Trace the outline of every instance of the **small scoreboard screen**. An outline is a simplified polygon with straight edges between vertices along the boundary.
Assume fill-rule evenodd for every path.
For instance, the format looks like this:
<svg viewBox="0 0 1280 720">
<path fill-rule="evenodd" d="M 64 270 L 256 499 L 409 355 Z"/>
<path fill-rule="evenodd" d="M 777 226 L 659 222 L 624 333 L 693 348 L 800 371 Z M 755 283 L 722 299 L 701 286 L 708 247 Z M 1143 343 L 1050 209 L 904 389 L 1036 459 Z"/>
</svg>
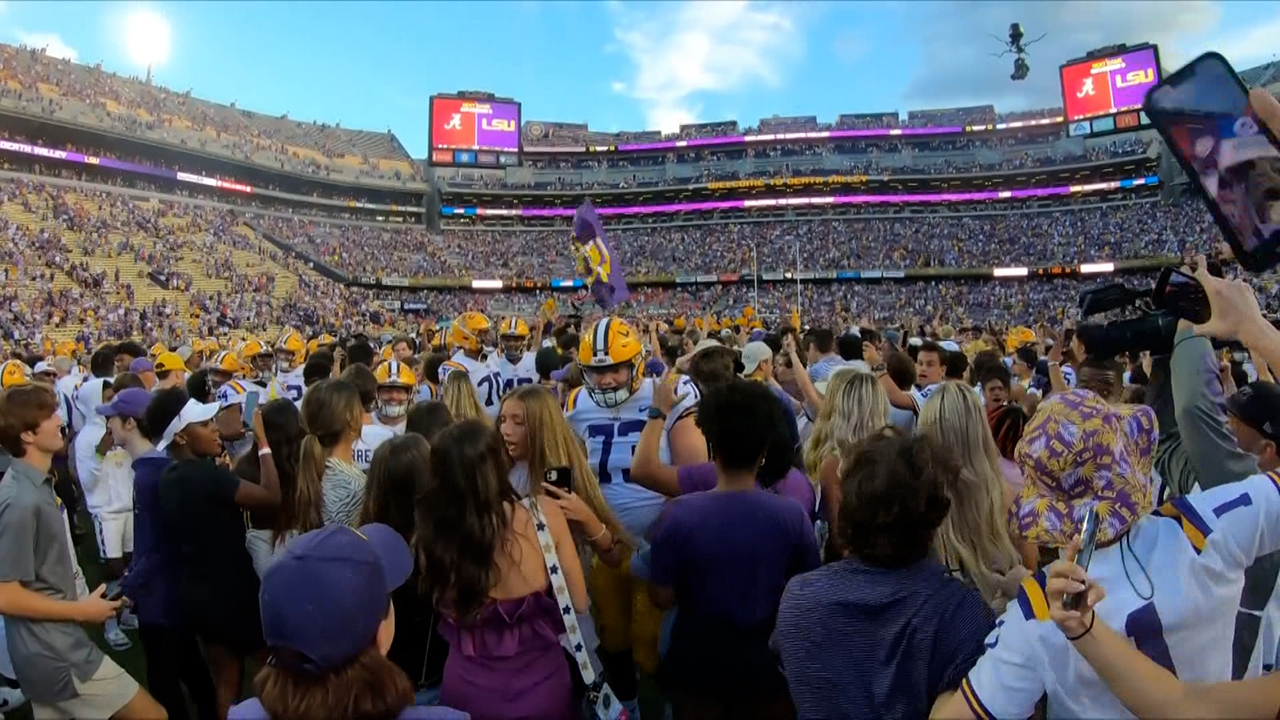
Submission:
<svg viewBox="0 0 1280 720">
<path fill-rule="evenodd" d="M 1087 136 L 1139 129 L 1149 123 L 1141 109 L 1146 93 L 1161 80 L 1158 49 L 1156 45 L 1144 45 L 1114 55 L 1070 61 L 1059 68 L 1066 119 L 1070 136 Z"/>
<path fill-rule="evenodd" d="M 517 102 L 463 98 L 451 96 L 433 96 L 430 100 L 429 164 L 440 166 L 503 167 L 519 165 L 521 114 L 521 106 Z"/>
</svg>

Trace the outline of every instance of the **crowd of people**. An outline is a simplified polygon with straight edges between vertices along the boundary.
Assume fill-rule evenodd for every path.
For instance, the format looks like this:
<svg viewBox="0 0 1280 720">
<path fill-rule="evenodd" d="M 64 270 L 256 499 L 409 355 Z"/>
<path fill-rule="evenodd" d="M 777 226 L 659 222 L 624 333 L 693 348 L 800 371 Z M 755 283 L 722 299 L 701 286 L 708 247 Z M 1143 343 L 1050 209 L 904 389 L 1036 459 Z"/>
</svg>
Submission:
<svg viewBox="0 0 1280 720">
<path fill-rule="evenodd" d="M 1064 150 L 1045 149 L 1048 144 L 1062 139 L 1061 127 L 1053 134 L 1040 133 L 1027 136 L 1013 133 L 989 138 L 868 140 L 807 145 L 777 145 L 725 150 L 698 150 L 652 155 L 588 156 L 559 158 L 528 158 L 525 165 L 536 170 L 578 170 L 574 176 L 550 176 L 545 172 L 534 174 L 526 181 L 485 174 L 460 172 L 446 181 L 452 186 L 518 190 L 619 189 L 653 187 L 676 187 L 689 184 L 752 179 L 822 176 L 839 167 L 840 172 L 876 176 L 970 174 L 1076 165 L 1145 155 L 1154 140 L 1147 138 L 1126 138 Z M 979 159 L 979 151 L 998 151 L 1000 160 Z M 621 177 L 603 170 L 637 170 L 633 175 Z M 787 159 L 785 165 L 759 163 L 755 160 Z"/>
<path fill-rule="evenodd" d="M 323 715 L 412 718 L 629 716 L 806 718 L 1031 716 L 1043 702 L 1049 717 L 1274 715 L 1280 695 L 1255 679 L 1280 658 L 1273 601 L 1280 536 L 1279 386 L 1280 338 L 1248 283 L 1214 277 L 1202 255 L 1191 262 L 1212 309 L 1208 325 L 1171 328 L 1172 355 L 1102 352 L 1098 327 L 1053 319 L 1028 327 L 922 318 L 892 324 L 845 312 L 831 327 L 755 317 L 713 334 L 692 324 L 605 315 L 567 316 L 548 306 L 529 319 L 461 312 L 450 325 L 385 339 L 300 334 L 150 351 L 133 340 L 59 351 L 53 362 L 17 353 L 0 370 L 0 595 L 9 659 L 0 658 L 0 701 L 33 703 L 36 717 L 302 718 Z M 107 580 L 91 592 L 81 576 L 73 538 L 88 517 Z M 132 677 L 78 626 L 101 623 L 113 652 L 141 643 L 146 678 Z M 1246 357 L 1221 362 L 1209 338 L 1242 342 Z M 1092 561 L 1071 562 L 1083 540 Z M 1214 682 L 1211 693 L 1178 684 Z"/>
<path fill-rule="evenodd" d="M 1053 212 L 946 216 L 914 216 L 654 226 L 649 228 L 621 228 L 608 234 L 609 250 L 628 274 L 669 276 L 784 271 L 800 269 L 859 269 L 952 268 L 1065 264 L 1181 255 L 1188 246 L 1206 248 L 1216 231 L 1209 213 L 1197 202 L 1170 204 L 1146 202 Z M 570 246 L 564 229 L 529 232 L 477 228 L 433 234 L 420 227 L 338 225 L 297 217 L 264 219 L 262 227 L 316 260 L 350 276 L 379 276 L 413 278 L 461 276 L 535 278 L 562 277 L 573 274 Z"/>
<path fill-rule="evenodd" d="M 100 65 L 88 66 L 54 57 L 39 47 L 0 45 L 0 104 L 51 119 L 66 120 L 148 138 L 176 146 L 192 148 L 256 164 L 321 177 L 331 177 L 401 186 L 421 182 L 416 165 L 394 134 L 353 130 L 312 122 L 291 121 L 287 116 L 272 117 L 196 98 L 189 92 L 177 92 L 153 83 L 105 71 Z"/>
<path fill-rule="evenodd" d="M 587 292 L 370 289 L 366 280 L 574 275 L 566 231 L 444 230 L 266 215 L 26 176 L 0 184 L 0 327 L 6 355 L 0 361 L 0 714 L 30 702 L 34 717 L 209 718 L 702 718 L 1277 717 L 1280 685 L 1268 675 L 1280 662 L 1280 392 L 1280 332 L 1266 314 L 1280 308 L 1277 276 L 1221 277 L 1203 254 L 1219 237 L 1202 203 L 1145 201 L 1032 211 L 617 228 L 607 242 L 627 275 L 679 275 L 678 286 L 636 285 L 625 303 L 602 311 Z M 23 49 L 0 46 L 0 102 L 308 172 L 398 181 L 396 140 L 252 115 Z M 1150 273 L 1045 278 L 836 281 L 781 273 L 1038 265 L 1180 256 L 1205 293 L 1208 322 L 1170 321 L 1157 339 L 1102 325 L 1127 311 L 1080 318 L 1079 292 L 1102 281 L 1149 288 Z M 935 125 L 997 118 L 992 107 L 913 112 L 905 123 Z M 1264 92 L 1253 98 L 1260 119 L 1280 133 L 1280 104 Z M 746 272 L 777 274 L 762 283 L 687 281 Z M 737 132 L 735 122 L 685 127 L 683 138 Z M 840 118 L 840 127 L 892 126 L 900 117 Z M 138 674 L 116 660 L 136 643 L 146 662 Z M 102 648 L 82 626 L 102 626 Z M 762 122 L 781 131 L 806 120 Z"/>
</svg>

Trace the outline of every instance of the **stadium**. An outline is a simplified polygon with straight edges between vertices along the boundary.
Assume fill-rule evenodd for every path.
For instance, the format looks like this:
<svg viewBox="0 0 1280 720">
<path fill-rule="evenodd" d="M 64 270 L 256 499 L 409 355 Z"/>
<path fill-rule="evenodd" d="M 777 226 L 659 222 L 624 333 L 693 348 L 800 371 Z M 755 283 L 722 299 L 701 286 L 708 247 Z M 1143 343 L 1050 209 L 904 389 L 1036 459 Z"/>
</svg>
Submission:
<svg viewBox="0 0 1280 720">
<path fill-rule="evenodd" d="M 1216 231 L 1195 202 L 1182 202 L 1177 168 L 1146 126 L 1073 136 L 1060 107 L 1003 116 L 990 106 L 840 116 L 827 123 L 813 117 L 765 118 L 748 128 L 733 120 L 685 126 L 674 137 L 655 132 L 603 134 L 579 124 L 524 119 L 501 151 L 453 150 L 437 133 L 432 158 L 412 159 L 394 135 L 267 117 L 52 58 L 30 48 L 5 47 L 5 144 L 0 148 L 12 194 L 34 181 L 45 186 L 19 210 L 6 203 L 6 221 L 24 241 L 10 247 L 11 291 L 21 296 L 38 279 L 51 278 L 54 295 L 92 293 L 98 315 L 130 293 L 134 308 L 160 303 L 184 315 L 199 307 L 200 323 L 268 333 L 290 324 L 314 334 L 372 321 L 445 320 L 465 308 L 532 315 L 548 294 L 569 299 L 577 286 L 565 231 L 574 208 L 589 197 L 607 219 L 611 243 L 638 292 L 633 309 L 639 316 L 732 315 L 752 303 L 763 316 L 785 317 L 796 305 L 805 320 L 828 320 L 836 307 L 879 316 L 933 316 L 947 304 L 957 317 L 979 319 L 998 311 L 1026 323 L 1043 293 L 1065 299 L 1077 290 L 1079 266 L 1111 262 L 1118 271 L 1149 269 L 1207 244 Z M 137 223 L 106 221 L 128 244 L 129 252 L 104 252 L 87 245 L 80 227 L 61 232 L 58 253 L 40 235 L 64 208 L 102 207 L 100 199 L 174 231 L 149 239 Z M 84 317 L 37 307 L 23 337 L 74 338 Z M 468 98 L 519 114 L 519 104 L 472 93 L 432 99 L 436 119 Z M 1244 71 L 1245 81 L 1266 86 L 1278 80 L 1274 63 Z M 985 283 L 997 266 L 1026 267 L 1011 282 Z M 236 290 L 231 306 L 216 310 L 211 301 L 222 290 Z M 39 264 L 22 262 L 27 247 L 40 247 Z M 405 312 L 381 316 L 368 301 Z"/>
<path fill-rule="evenodd" d="M 990 105 L 684 123 L 675 131 L 598 132 L 588 123 L 526 117 L 520 99 L 472 89 L 430 95 L 428 154 L 414 158 L 397 134 L 271 115 L 183 92 L 49 54 L 45 48 L 0 44 L 0 261 L 4 269 L 0 425 L 6 483 L 0 490 L 0 556 L 12 547 L 15 502 L 31 485 L 68 527 L 24 544 L 50 556 L 67 544 L 82 589 L 65 595 L 77 615 L 23 615 L 8 586 L 32 584 L 0 561 L 0 603 L 12 658 L 0 664 L 0 719 L 30 698 L 40 713 L 263 718 L 345 712 L 316 702 L 317 677 L 386 695 L 345 713 L 366 717 L 510 717 L 639 717 L 919 717 L 944 706 L 954 716 L 1163 714 L 1121 692 L 1080 643 L 1100 618 L 1174 681 L 1240 681 L 1280 663 L 1280 611 L 1245 570 L 1280 546 L 1271 487 L 1280 486 L 1280 433 L 1242 408 L 1272 377 L 1259 343 L 1215 345 L 1182 326 L 1177 359 L 1172 316 L 1161 316 L 1159 343 L 1115 346 L 1119 322 L 1135 323 L 1160 273 L 1219 250 L 1222 231 L 1142 107 L 1144 94 L 1171 73 L 1151 43 L 1086 50 L 1061 64 L 1062 105 L 1012 112 Z M 798 582 L 876 556 L 875 572 L 925 567 L 942 594 L 901 617 L 869 610 L 813 630 L 805 613 L 853 586 Z M 1174 582 L 1202 571 L 1226 579 L 1212 589 L 1215 640 L 1231 636 L 1234 607 L 1253 618 L 1234 648 L 1166 641 L 1152 598 L 1126 586 L 1125 533 L 1132 529 L 1163 594 L 1180 593 L 1165 627 L 1187 629 L 1209 612 Z M 86 642 L 119 676 L 65 672 L 69 700 L 36 679 L 26 634 L 48 619 L 89 628 Z M 718 537 L 762 545 L 802 529 L 775 561 L 784 576 L 751 624 L 698 613 L 716 592 L 750 599 L 776 558 L 755 549 L 702 576 L 665 559 L 684 551 L 724 560 Z M 920 657 L 883 661 L 912 682 L 849 693 L 831 669 L 869 657 L 824 644 L 848 631 L 868 648 L 890 633 Z M 1090 522 L 1103 525 L 1093 567 L 1118 599 L 1083 618 L 1064 609 L 1070 559 Z M 1055 471 L 1081 485 L 1140 475 L 1132 500 L 1089 485 L 1106 509 L 1064 509 L 1061 525 L 1026 520 L 1060 511 L 1039 489 Z M 180 622 L 139 604 L 143 634 L 125 618 L 162 561 L 139 567 L 141 554 L 169 561 Z M 696 515 L 711 489 L 752 491 L 789 504 Z M 324 542 L 378 570 L 336 578 L 306 563 Z M 1240 71 L 1242 83 L 1280 97 L 1280 60 Z M 1262 313 L 1280 312 L 1280 289 L 1271 271 L 1248 278 Z M 1022 692 L 990 659 L 1051 666 Z M 323 663 L 360 609 L 363 635 L 338 662 Z M 515 539 L 529 547 L 532 568 L 484 553 Z M 501 666 L 459 681 L 442 654 Z M 327 621 L 309 651 L 273 638 L 302 641 L 308 612 Z M 109 458 L 120 472 L 119 507 L 103 510 Z M 1076 327 L 1088 321 L 1114 321 L 1107 341 Z M 795 658 L 831 688 L 796 682 Z M 1196 482 L 1211 469 L 1229 468 L 1236 483 Z M 1185 449 L 1226 435 L 1230 453 Z M 1104 99 L 1079 84 L 1110 75 Z M 813 603 L 788 614 L 788 599 L 808 590 Z M 370 608 L 328 607 L 349 592 Z M 950 631 L 965 649 L 931 645 Z M 1215 284 L 1204 302 L 1236 298 Z M 216 614 L 195 595 L 226 599 Z M 550 658 L 558 672 L 529 679 Z"/>
</svg>

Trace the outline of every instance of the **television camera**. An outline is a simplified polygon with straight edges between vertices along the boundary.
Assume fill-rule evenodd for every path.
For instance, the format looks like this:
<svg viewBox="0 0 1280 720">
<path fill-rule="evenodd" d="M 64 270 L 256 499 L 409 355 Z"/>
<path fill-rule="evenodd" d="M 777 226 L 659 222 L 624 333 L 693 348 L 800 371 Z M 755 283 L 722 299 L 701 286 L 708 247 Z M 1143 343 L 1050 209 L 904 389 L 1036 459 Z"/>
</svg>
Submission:
<svg viewBox="0 0 1280 720">
<path fill-rule="evenodd" d="M 1014 67 L 1010 79 L 1014 81 L 1021 81 L 1026 79 L 1030 71 L 1030 66 L 1026 59 L 1028 54 L 1027 47 L 1047 37 L 1047 33 L 1024 43 L 1025 35 L 1020 23 L 1015 22 L 1010 25 L 1007 41 L 992 34 L 991 36 L 1004 45 L 1005 49 L 998 53 L 989 53 L 993 56 L 999 58 L 1009 54 L 1015 54 Z"/>
</svg>

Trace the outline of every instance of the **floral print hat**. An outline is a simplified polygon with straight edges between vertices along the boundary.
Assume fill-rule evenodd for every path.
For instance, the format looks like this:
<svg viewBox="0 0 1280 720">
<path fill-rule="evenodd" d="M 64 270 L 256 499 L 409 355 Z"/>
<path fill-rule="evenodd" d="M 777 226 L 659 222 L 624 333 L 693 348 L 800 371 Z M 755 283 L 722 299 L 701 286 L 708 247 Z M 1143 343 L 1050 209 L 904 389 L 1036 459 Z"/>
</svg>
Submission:
<svg viewBox="0 0 1280 720">
<path fill-rule="evenodd" d="M 1012 524 L 1023 538 L 1038 546 L 1063 547 L 1078 538 L 1087 508 L 1097 506 L 1099 524 L 1098 545 L 1105 544 L 1121 536 L 1137 519 L 1153 509 L 1152 463 L 1158 437 L 1154 410 L 1143 405 L 1110 405 L 1092 391 L 1078 389 L 1050 396 L 1031 419 L 1015 451 L 1015 458 L 1025 477 L 1024 489 L 1012 508 Z"/>
</svg>

